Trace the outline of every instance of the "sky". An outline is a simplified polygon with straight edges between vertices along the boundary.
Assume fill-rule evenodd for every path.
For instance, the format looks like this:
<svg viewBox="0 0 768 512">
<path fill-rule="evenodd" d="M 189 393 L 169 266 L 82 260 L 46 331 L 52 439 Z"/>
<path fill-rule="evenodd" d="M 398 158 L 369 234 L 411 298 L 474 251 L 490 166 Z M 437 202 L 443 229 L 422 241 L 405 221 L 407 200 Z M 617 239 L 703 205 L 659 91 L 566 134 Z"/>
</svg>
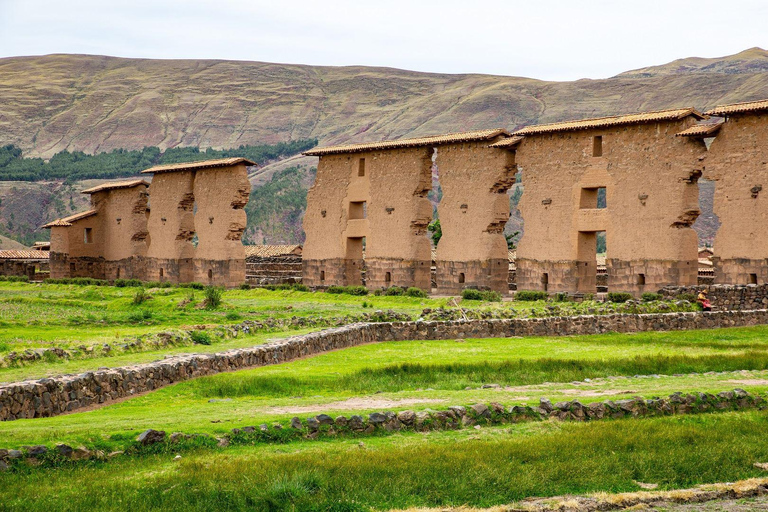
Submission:
<svg viewBox="0 0 768 512">
<path fill-rule="evenodd" d="M 664 63 L 684 57 L 723 57 L 756 46 L 768 49 L 768 0 L 499 0 L 482 2 L 447 0 L 135 0 L 0 0 L 0 57 L 72 53 L 141 58 L 224 59 L 335 66 L 348 65 L 382 66 L 437 73 L 479 73 L 561 80 L 610 77 L 627 70 Z"/>
</svg>

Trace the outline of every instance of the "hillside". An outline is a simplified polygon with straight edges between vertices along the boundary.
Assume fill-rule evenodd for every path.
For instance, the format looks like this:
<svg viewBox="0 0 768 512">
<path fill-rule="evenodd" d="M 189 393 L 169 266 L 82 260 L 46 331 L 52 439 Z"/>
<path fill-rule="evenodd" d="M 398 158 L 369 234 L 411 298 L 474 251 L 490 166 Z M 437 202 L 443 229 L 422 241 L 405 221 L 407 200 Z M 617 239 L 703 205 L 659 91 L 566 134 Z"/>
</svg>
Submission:
<svg viewBox="0 0 768 512">
<path fill-rule="evenodd" d="M 222 149 L 316 138 L 322 144 L 366 141 L 490 127 L 514 128 L 520 125 L 690 105 L 702 109 L 723 103 L 768 98 L 768 52 L 755 47 L 735 55 L 714 59 L 692 58 L 627 72 L 609 79 L 550 82 L 518 77 L 433 74 L 385 68 L 359 67 L 330 67 L 208 60 L 150 60 L 78 55 L 0 58 L 0 145 L 12 144 L 22 149 L 25 156 L 48 158 L 62 150 L 96 153 L 117 149 L 136 150 L 155 145 L 161 150 L 183 146 Z M 80 182 L 69 185 L 54 182 L 0 184 L 0 235 L 9 235 L 28 244 L 47 235 L 33 229 L 56 216 L 81 208 Z M 301 240 L 300 215 L 295 201 L 282 210 L 279 200 L 259 215 L 259 223 L 249 219 L 249 232 L 254 242 L 293 242 Z M 317 160 L 297 157 L 258 169 L 250 177 L 256 187 L 270 185 L 272 191 L 289 182 L 291 198 L 310 184 L 307 172 Z M 270 182 L 274 173 L 299 165 L 304 169 L 296 179 L 284 175 L 275 183 Z M 705 222 L 701 238 L 711 239 L 715 222 Z M 288 222 L 288 226 L 273 226 L 274 222 Z"/>
</svg>

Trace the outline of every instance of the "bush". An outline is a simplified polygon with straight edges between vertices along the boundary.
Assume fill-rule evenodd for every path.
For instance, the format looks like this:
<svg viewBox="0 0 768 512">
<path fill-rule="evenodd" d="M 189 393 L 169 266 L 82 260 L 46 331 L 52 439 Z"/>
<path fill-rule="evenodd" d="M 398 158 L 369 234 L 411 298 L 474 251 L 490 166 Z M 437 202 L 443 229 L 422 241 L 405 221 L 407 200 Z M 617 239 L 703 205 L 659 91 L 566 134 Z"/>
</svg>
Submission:
<svg viewBox="0 0 768 512">
<path fill-rule="evenodd" d="M 554 298 L 554 302 L 568 302 L 570 299 L 568 293 L 564 292 L 559 292 L 554 295 L 553 300 Z"/>
<path fill-rule="evenodd" d="M 692 303 L 697 302 L 697 298 L 694 294 L 688 293 L 683 293 L 676 296 L 677 300 L 684 300 Z"/>
<path fill-rule="evenodd" d="M 547 300 L 548 296 L 547 292 L 543 291 L 524 290 L 520 290 L 515 293 L 514 299 L 520 301 L 530 301 Z"/>
<path fill-rule="evenodd" d="M 27 276 L 0 276 L 0 281 L 11 282 L 29 282 L 29 277 Z"/>
<path fill-rule="evenodd" d="M 197 282 L 191 282 L 189 283 L 181 283 L 177 285 L 176 286 L 176 287 L 181 288 L 189 288 L 193 289 L 202 290 L 205 288 L 205 285 L 201 283 Z"/>
<path fill-rule="evenodd" d="M 116 279 L 113 283 L 114 286 L 119 287 L 139 287 L 144 285 L 140 280 L 136 279 Z"/>
<path fill-rule="evenodd" d="M 234 311 L 229 311 L 225 316 L 226 319 L 231 321 L 235 320 L 239 320 L 242 319 L 242 315 Z"/>
<path fill-rule="evenodd" d="M 48 279 L 44 280 L 44 283 L 49 284 L 62 284 L 67 285 L 90 286 L 104 286 L 109 285 L 108 281 L 104 280 L 89 278 L 61 278 L 59 279 Z"/>
<path fill-rule="evenodd" d="M 494 302 L 501 302 L 502 300 L 501 294 L 497 292 L 490 290 L 485 291 L 474 289 L 464 289 L 462 292 L 462 299 L 469 300 L 476 300 Z"/>
<path fill-rule="evenodd" d="M 326 289 L 326 293 L 337 294 L 347 294 L 357 296 L 363 296 L 368 295 L 369 292 L 368 289 L 363 286 L 330 286 Z"/>
<path fill-rule="evenodd" d="M 211 341 L 211 337 L 208 333 L 201 331 L 192 331 L 190 334 L 190 338 L 194 344 L 207 345 L 211 345 L 212 339 Z"/>
<path fill-rule="evenodd" d="M 151 297 L 144 287 L 140 287 L 136 292 L 133 297 L 133 304 L 138 305 L 143 303 Z"/>
<path fill-rule="evenodd" d="M 647 292 L 643 293 L 641 297 L 643 302 L 649 302 L 662 300 L 662 295 L 657 293 Z"/>
<path fill-rule="evenodd" d="M 251 289 L 251 285 L 249 283 L 245 282 L 246 283 L 242 283 L 239 287 L 240 290 L 249 290 Z"/>
<path fill-rule="evenodd" d="M 129 323 L 140 323 L 144 321 L 152 319 L 152 312 L 149 310 L 141 310 L 131 313 L 128 317 Z"/>
<path fill-rule="evenodd" d="M 391 286 L 391 287 L 384 289 L 383 294 L 385 296 L 401 296 L 405 295 L 406 291 L 406 290 L 398 286 Z"/>
<path fill-rule="evenodd" d="M 615 303 L 624 303 L 634 298 L 630 293 L 624 292 L 609 292 L 607 295 L 607 301 Z"/>
<path fill-rule="evenodd" d="M 214 309 L 220 305 L 222 301 L 223 289 L 219 287 L 209 286 L 204 289 L 205 301 L 205 307 L 208 309 Z"/>
<path fill-rule="evenodd" d="M 415 287 L 409 287 L 406 291 L 406 295 L 410 297 L 423 298 L 424 298 L 428 297 L 428 293 L 423 290 L 419 288 Z"/>
</svg>

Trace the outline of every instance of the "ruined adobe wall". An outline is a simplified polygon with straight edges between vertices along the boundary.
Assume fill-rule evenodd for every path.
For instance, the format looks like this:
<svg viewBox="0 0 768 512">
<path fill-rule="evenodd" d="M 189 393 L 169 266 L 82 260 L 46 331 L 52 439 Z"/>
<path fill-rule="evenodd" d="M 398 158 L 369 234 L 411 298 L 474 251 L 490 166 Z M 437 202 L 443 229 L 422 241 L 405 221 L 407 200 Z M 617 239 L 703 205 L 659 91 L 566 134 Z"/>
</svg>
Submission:
<svg viewBox="0 0 768 512">
<path fill-rule="evenodd" d="M 64 268 L 64 277 L 91 277 L 99 279 L 105 279 L 105 259 L 103 255 L 105 244 L 106 232 L 104 228 L 103 215 L 99 213 L 73 222 L 71 226 L 60 228 L 65 230 L 67 241 L 66 245 L 69 251 L 63 258 L 57 254 L 51 253 L 52 267 Z M 85 232 L 87 228 L 91 228 L 91 243 L 85 243 Z"/>
<path fill-rule="evenodd" d="M 195 248 L 192 243 L 195 234 L 194 209 L 194 171 L 189 171 L 159 173 L 154 175 L 150 189 L 150 212 L 147 223 L 148 241 L 144 278 L 151 281 L 193 282 L 195 277 L 192 260 L 195 254 Z"/>
<path fill-rule="evenodd" d="M 50 277 L 56 279 L 69 277 L 69 266 L 68 262 L 69 242 L 68 228 L 61 226 L 54 226 L 50 228 L 51 251 L 49 253 Z"/>
<path fill-rule="evenodd" d="M 764 113 L 737 115 L 729 118 L 721 128 L 711 145 L 705 161 L 705 178 L 716 180 L 714 203 L 714 211 L 721 223 L 715 239 L 715 254 L 713 261 L 715 268 L 715 282 L 726 284 L 749 284 L 753 280 L 760 284 L 768 282 L 768 266 L 766 262 L 768 255 L 768 117 Z"/>
<path fill-rule="evenodd" d="M 437 210 L 442 232 L 436 255 L 436 282 L 439 294 L 458 294 L 466 287 L 489 288 L 504 294 L 508 293 L 508 248 L 503 232 L 509 216 L 509 199 L 506 191 L 514 184 L 516 169 L 513 152 L 487 147 L 492 141 L 477 142 L 439 146 L 437 154 L 437 162 L 440 184 L 443 194 Z"/>
<path fill-rule="evenodd" d="M 318 164 L 315 182 L 308 192 L 306 210 L 303 221 L 303 228 L 306 234 L 306 239 L 303 249 L 303 271 L 304 283 L 313 287 L 345 284 L 344 267 L 345 250 L 342 234 L 346 227 L 346 212 L 344 201 L 351 180 L 353 164 L 357 164 L 357 158 L 350 155 L 328 155 L 321 158 Z"/>
<path fill-rule="evenodd" d="M 133 188 L 107 190 L 91 194 L 92 206 L 99 211 L 105 239 L 103 256 L 105 260 L 104 267 L 104 279 L 128 279 L 144 277 L 142 257 L 146 255 L 147 246 L 146 239 L 148 235 L 147 218 L 148 193 L 146 186 L 142 185 Z"/>
<path fill-rule="evenodd" d="M 518 289 L 543 289 L 542 275 L 548 273 L 548 291 L 594 292 L 596 284 L 595 231 L 606 231 L 608 279 L 610 291 L 627 291 L 637 294 L 667 285 L 692 285 L 697 283 L 697 235 L 690 226 L 698 215 L 698 187 L 699 159 L 704 149 L 702 145 L 675 135 L 695 122 L 693 117 L 675 122 L 652 123 L 616 128 L 527 136 L 517 151 L 517 162 L 522 168 L 522 179 L 525 189 L 519 207 L 526 221 L 525 232 L 517 251 L 517 269 Z M 606 187 L 607 208 L 580 207 L 590 202 L 582 189 Z M 593 156 L 593 136 L 602 136 L 602 156 Z"/>
<path fill-rule="evenodd" d="M 184 354 L 149 363 L 52 378 L 0 385 L 0 421 L 53 416 L 149 391 L 174 383 L 206 375 L 252 367 L 283 363 L 318 353 L 379 341 L 428 340 L 470 338 L 496 338 L 518 336 L 546 336 L 583 335 L 616 332 L 705 329 L 768 324 L 768 310 L 701 313 L 676 313 L 637 315 L 627 314 L 569 317 L 558 317 L 438 322 L 403 322 L 356 324 L 270 342 L 259 346 L 209 354 Z"/>
<path fill-rule="evenodd" d="M 431 264 L 431 243 L 427 235 L 427 227 L 432 217 L 432 206 L 427 196 L 432 186 L 431 170 L 433 149 L 429 146 L 369 153 L 366 158 L 366 172 L 370 180 L 370 192 L 367 212 L 368 232 L 366 240 L 366 286 L 372 290 L 391 286 L 418 287 L 427 291 L 431 290 L 430 270 Z"/>
<path fill-rule="evenodd" d="M 241 239 L 247 223 L 247 217 L 244 209 L 250 194 L 250 183 L 248 179 L 246 166 L 242 164 L 237 166 L 199 170 L 195 174 L 193 192 L 197 209 L 194 218 L 194 229 L 198 238 L 198 244 L 194 257 L 194 281 L 217 286 L 235 287 L 245 282 L 245 251 Z"/>
</svg>

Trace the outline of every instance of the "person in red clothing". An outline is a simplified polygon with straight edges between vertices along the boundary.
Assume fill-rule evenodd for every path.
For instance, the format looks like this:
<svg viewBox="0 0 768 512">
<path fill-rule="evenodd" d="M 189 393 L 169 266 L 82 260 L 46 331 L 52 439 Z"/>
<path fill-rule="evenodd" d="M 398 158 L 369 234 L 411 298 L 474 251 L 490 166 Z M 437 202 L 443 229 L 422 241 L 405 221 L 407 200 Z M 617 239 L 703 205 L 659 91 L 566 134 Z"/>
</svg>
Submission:
<svg viewBox="0 0 768 512">
<path fill-rule="evenodd" d="M 708 298 L 708 290 L 702 290 L 699 294 L 697 298 L 697 302 L 701 305 L 703 311 L 711 311 L 711 304 Z"/>
</svg>

